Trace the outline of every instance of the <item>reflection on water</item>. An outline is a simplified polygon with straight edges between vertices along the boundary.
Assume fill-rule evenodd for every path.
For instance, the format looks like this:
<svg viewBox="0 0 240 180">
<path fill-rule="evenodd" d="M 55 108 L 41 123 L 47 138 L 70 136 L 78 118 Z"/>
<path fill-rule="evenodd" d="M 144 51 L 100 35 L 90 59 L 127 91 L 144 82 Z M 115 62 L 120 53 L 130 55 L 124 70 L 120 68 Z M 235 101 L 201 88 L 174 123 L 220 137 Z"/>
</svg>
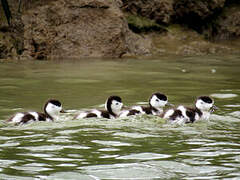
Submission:
<svg viewBox="0 0 240 180">
<path fill-rule="evenodd" d="M 0 118 L 1 122 L 0 141 L 0 169 L 1 179 L 82 179 L 86 180 L 107 179 L 230 179 L 240 178 L 240 127 L 240 85 L 239 56 L 227 56 L 225 57 L 162 57 L 158 59 L 136 60 L 127 59 L 121 60 L 96 60 L 53 62 L 2 63 L 0 67 Z M 114 120 L 94 119 L 72 120 L 75 111 L 62 115 L 59 122 L 42 122 L 16 127 L 8 125 L 3 121 L 18 111 L 36 110 L 40 111 L 46 99 L 53 97 L 62 101 L 65 109 L 78 110 L 85 108 L 102 107 L 105 100 L 109 95 L 115 94 L 121 96 L 125 105 L 146 104 L 148 97 L 155 91 L 160 91 L 167 94 L 171 103 L 191 105 L 198 95 L 211 95 L 220 109 L 206 122 L 180 126 L 166 124 L 164 120 L 153 116 L 139 116 Z"/>
</svg>

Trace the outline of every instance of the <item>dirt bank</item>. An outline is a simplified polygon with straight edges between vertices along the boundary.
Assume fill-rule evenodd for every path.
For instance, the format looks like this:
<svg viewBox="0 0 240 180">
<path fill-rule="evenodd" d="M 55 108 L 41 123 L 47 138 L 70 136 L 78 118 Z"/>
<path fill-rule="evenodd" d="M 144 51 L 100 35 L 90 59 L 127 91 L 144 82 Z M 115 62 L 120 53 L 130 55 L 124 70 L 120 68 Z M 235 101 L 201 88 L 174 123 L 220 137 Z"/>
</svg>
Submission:
<svg viewBox="0 0 240 180">
<path fill-rule="evenodd" d="M 196 55 L 231 53 L 236 53 L 240 52 L 240 2 L 235 0 L 215 0 L 211 1 L 203 0 L 97 0 L 84 0 L 80 1 L 76 0 L 23 0 L 19 11 L 17 2 L 13 0 L 8 0 L 12 16 L 12 23 L 9 27 L 6 20 L 1 10 L 0 37 L 0 58 L 19 59 L 44 59 L 67 58 L 98 57 L 112 57 L 156 55 L 161 54 Z"/>
</svg>

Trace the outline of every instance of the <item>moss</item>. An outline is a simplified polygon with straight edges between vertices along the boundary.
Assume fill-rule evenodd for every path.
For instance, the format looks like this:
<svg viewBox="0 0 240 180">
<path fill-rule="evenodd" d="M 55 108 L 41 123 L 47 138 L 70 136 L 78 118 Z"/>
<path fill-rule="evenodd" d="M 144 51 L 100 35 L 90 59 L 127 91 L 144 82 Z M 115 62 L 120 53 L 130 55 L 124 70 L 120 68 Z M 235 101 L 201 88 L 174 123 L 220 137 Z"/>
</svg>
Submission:
<svg viewBox="0 0 240 180">
<path fill-rule="evenodd" d="M 128 15 L 127 18 L 128 23 L 129 27 L 133 32 L 138 33 L 144 32 L 155 31 L 161 32 L 166 31 L 166 27 L 163 26 L 158 24 L 153 20 L 151 20 L 147 18 L 139 16 L 133 15 Z"/>
</svg>

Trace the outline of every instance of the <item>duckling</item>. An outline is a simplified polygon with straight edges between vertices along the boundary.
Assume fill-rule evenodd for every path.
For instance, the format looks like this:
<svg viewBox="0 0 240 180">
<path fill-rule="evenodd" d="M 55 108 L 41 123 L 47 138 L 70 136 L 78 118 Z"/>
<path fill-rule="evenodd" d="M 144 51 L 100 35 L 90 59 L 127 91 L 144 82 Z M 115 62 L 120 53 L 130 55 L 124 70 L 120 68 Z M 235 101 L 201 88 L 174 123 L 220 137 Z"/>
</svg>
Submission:
<svg viewBox="0 0 240 180">
<path fill-rule="evenodd" d="M 219 109 L 214 105 L 214 101 L 208 96 L 201 96 L 199 97 L 198 97 L 195 103 L 195 107 L 193 108 L 186 107 L 182 105 L 178 106 L 178 108 L 176 109 L 170 109 L 165 112 L 162 116 L 164 119 L 168 119 L 171 121 L 188 123 L 192 123 L 199 120 L 208 120 L 210 116 L 210 115 L 214 110 Z"/>
<path fill-rule="evenodd" d="M 43 110 L 44 108 L 44 113 L 38 112 L 20 112 L 15 114 L 14 116 L 7 120 L 7 122 L 11 122 L 15 124 L 16 125 L 24 124 L 28 123 L 32 121 L 51 121 L 58 120 L 60 111 L 61 112 L 64 112 L 62 105 L 60 101 L 53 99 L 49 99 L 45 104 Z"/>
<path fill-rule="evenodd" d="M 88 111 L 82 112 L 75 117 L 75 119 L 88 118 L 96 117 L 99 118 L 103 118 L 112 119 L 118 117 L 121 111 L 123 104 L 121 98 L 118 96 L 111 96 L 106 100 L 105 107 L 106 110 L 99 110 L 95 109 Z"/>
<path fill-rule="evenodd" d="M 168 101 L 167 96 L 159 92 L 155 92 L 157 93 L 153 93 L 149 99 L 149 106 L 133 106 L 130 110 L 126 110 L 121 113 L 120 116 L 120 117 L 124 117 L 132 115 L 142 114 L 146 114 L 159 115 L 163 112 L 163 107 L 167 105 L 171 105 L 172 107 L 172 104 L 168 103 Z"/>
</svg>

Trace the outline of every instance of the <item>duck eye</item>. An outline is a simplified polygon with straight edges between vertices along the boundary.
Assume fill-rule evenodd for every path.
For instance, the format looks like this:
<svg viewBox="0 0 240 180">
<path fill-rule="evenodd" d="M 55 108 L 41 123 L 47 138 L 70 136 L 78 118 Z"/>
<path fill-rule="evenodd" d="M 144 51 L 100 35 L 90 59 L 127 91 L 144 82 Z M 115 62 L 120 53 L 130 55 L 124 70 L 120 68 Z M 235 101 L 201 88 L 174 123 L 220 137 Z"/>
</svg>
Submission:
<svg viewBox="0 0 240 180">
<path fill-rule="evenodd" d="M 156 99 L 157 102 L 159 102 L 159 99 Z"/>
<path fill-rule="evenodd" d="M 118 101 L 116 104 L 117 105 L 119 105 Z"/>
</svg>

